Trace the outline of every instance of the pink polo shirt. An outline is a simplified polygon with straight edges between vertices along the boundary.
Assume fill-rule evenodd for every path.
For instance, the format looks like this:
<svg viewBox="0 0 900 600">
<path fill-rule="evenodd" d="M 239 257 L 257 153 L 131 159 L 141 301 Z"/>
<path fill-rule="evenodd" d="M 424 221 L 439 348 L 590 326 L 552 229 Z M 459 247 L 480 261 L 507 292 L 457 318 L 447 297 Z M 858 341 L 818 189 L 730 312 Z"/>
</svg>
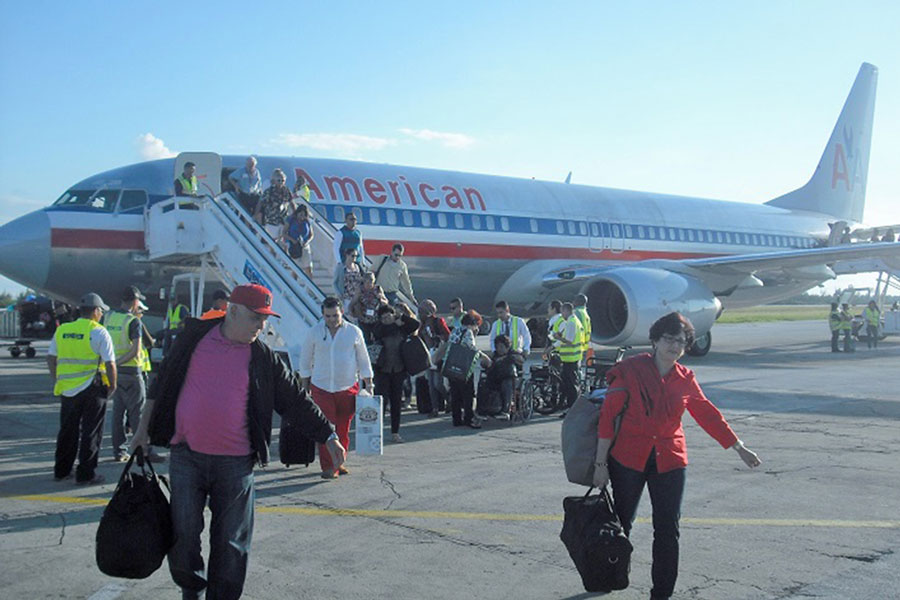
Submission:
<svg viewBox="0 0 900 600">
<path fill-rule="evenodd" d="M 192 451 L 214 455 L 243 456 L 252 453 L 248 429 L 248 397 L 251 348 L 249 344 L 233 342 L 224 337 L 221 332 L 221 326 L 215 326 L 203 337 L 194 350 L 176 407 L 176 429 L 171 444 L 186 442 Z"/>
</svg>

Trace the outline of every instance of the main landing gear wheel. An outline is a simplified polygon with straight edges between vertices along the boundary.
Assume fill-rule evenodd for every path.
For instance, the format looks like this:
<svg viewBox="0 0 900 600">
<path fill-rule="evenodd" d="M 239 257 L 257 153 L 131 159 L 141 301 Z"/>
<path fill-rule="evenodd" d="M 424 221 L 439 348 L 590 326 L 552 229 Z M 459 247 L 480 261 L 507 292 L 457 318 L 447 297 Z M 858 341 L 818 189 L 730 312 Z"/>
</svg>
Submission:
<svg viewBox="0 0 900 600">
<path fill-rule="evenodd" d="M 697 338 L 694 342 L 691 347 L 687 349 L 687 354 L 696 357 L 701 357 L 707 355 L 711 347 L 711 332 L 707 332 L 706 334 Z"/>
</svg>

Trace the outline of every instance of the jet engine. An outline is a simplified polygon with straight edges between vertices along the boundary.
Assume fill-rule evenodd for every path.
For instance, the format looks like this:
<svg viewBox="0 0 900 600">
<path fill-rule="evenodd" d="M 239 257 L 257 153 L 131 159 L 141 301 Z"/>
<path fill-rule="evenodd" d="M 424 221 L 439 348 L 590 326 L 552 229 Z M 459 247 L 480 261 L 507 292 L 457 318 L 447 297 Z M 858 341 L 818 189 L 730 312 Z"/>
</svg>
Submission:
<svg viewBox="0 0 900 600">
<path fill-rule="evenodd" d="M 708 338 L 709 331 L 722 310 L 722 304 L 705 285 L 693 277 L 661 269 L 642 267 L 620 267 L 605 271 L 587 281 L 580 291 L 588 297 L 587 309 L 591 319 L 593 341 L 605 345 L 642 345 L 648 343 L 649 329 L 654 322 L 666 314 L 677 311 L 690 319 L 695 328 L 695 335 L 700 345 L 698 354 L 704 354 L 708 349 L 708 342 L 704 348 L 702 338 Z"/>
</svg>

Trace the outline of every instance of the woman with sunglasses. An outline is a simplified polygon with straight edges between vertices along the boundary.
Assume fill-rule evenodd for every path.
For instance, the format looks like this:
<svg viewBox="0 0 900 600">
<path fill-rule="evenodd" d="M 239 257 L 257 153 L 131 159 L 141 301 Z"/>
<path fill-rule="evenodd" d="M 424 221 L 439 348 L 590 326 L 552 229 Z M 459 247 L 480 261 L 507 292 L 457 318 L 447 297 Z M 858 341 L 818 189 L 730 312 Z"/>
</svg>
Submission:
<svg viewBox="0 0 900 600">
<path fill-rule="evenodd" d="M 616 365 L 607 374 L 608 388 L 598 424 L 598 443 L 593 485 L 601 487 L 611 480 L 615 509 L 626 534 L 630 532 L 645 483 L 650 493 L 654 534 L 652 554 L 652 599 L 665 599 L 672 595 L 677 576 L 679 552 L 679 522 L 686 475 L 687 455 L 681 418 L 686 409 L 700 426 L 724 448 L 733 448 L 746 465 L 752 468 L 761 464 L 758 456 L 743 445 L 717 408 L 705 397 L 692 371 L 677 362 L 693 342 L 694 328 L 688 319 L 676 311 L 654 322 L 649 336 L 654 351 L 629 358 Z"/>
</svg>

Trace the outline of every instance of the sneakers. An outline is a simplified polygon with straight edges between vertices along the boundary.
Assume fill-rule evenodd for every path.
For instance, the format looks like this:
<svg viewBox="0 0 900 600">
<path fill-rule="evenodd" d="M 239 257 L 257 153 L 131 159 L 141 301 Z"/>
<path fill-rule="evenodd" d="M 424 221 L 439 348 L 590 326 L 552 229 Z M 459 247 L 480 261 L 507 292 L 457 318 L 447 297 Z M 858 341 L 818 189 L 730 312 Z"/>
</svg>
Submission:
<svg viewBox="0 0 900 600">
<path fill-rule="evenodd" d="M 505 412 L 501 412 L 494 415 L 494 419 L 505 421 L 509 421 L 510 417 L 509 413 Z"/>
<path fill-rule="evenodd" d="M 479 419 L 475 418 L 473 418 L 471 422 L 467 423 L 469 427 L 475 429 L 481 429 L 482 425 Z"/>
<path fill-rule="evenodd" d="M 91 479 L 87 480 L 80 481 L 76 481 L 76 484 L 81 485 L 89 485 L 100 484 L 105 481 L 105 477 L 100 473 L 94 475 Z"/>
<path fill-rule="evenodd" d="M 127 453 L 121 453 L 123 454 L 116 455 L 112 461 L 122 463 L 126 462 L 130 459 L 130 455 Z"/>
<path fill-rule="evenodd" d="M 393 433 L 391 439 L 392 443 L 402 443 L 404 442 L 403 438 L 398 434 L 400 433 Z"/>
</svg>

